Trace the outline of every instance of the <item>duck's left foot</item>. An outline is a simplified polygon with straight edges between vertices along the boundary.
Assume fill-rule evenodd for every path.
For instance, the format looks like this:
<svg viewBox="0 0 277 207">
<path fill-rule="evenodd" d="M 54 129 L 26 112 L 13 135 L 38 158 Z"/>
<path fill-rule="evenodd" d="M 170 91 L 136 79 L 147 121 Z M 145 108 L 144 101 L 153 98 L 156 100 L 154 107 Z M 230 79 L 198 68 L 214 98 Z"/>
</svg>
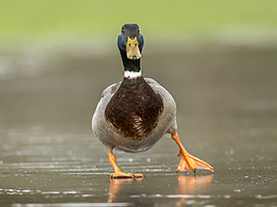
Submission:
<svg viewBox="0 0 277 207">
<path fill-rule="evenodd" d="M 195 174 L 198 169 L 213 171 L 213 168 L 207 163 L 202 160 L 199 159 L 189 154 L 186 154 L 181 156 L 181 160 L 177 169 L 176 168 L 176 172 L 182 172 L 193 171 Z"/>
<path fill-rule="evenodd" d="M 176 142 L 180 149 L 180 150 L 177 156 L 180 156 L 181 158 L 178 168 L 177 167 L 176 172 L 182 172 L 193 171 L 195 174 L 198 169 L 208 170 L 209 171 L 213 171 L 213 168 L 207 163 L 189 154 L 185 149 L 181 143 L 178 136 L 177 132 L 172 134 L 172 139 Z"/>
</svg>

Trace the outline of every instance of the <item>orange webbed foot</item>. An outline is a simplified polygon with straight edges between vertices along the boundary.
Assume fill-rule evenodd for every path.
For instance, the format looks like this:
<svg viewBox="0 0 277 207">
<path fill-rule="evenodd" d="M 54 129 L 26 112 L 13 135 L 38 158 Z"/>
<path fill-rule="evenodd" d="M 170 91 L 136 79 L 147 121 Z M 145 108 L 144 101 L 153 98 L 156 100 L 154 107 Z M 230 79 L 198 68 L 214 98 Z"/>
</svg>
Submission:
<svg viewBox="0 0 277 207">
<path fill-rule="evenodd" d="M 126 179 L 130 178 L 128 179 L 132 178 L 130 179 L 136 178 L 140 178 L 145 177 L 141 174 L 134 174 L 130 173 L 116 172 L 118 173 L 114 173 L 110 174 L 110 177 L 113 179 Z"/>
<path fill-rule="evenodd" d="M 209 171 L 213 171 L 213 168 L 207 163 L 202 160 L 199 159 L 189 154 L 185 154 L 187 155 L 182 155 L 180 163 L 177 169 L 176 168 L 176 172 L 181 172 L 194 171 L 192 172 L 196 173 L 196 171 L 200 169 Z"/>
<path fill-rule="evenodd" d="M 177 156 L 181 157 L 181 159 L 178 167 L 176 170 L 176 172 L 182 172 L 193 171 L 195 174 L 198 169 L 208 170 L 209 171 L 213 171 L 213 168 L 207 163 L 202 160 L 191 155 L 187 152 L 181 143 L 179 139 L 179 137 L 177 133 L 173 133 L 172 135 L 172 139 L 176 142 L 180 149 L 180 150 Z"/>
<path fill-rule="evenodd" d="M 117 165 L 116 162 L 116 158 L 113 153 L 111 148 L 110 150 L 108 147 L 108 152 L 109 160 L 115 171 L 115 173 L 110 174 L 111 179 L 123 179 L 130 178 L 128 179 L 133 178 L 140 178 L 145 177 L 141 174 L 124 173 L 123 173 Z"/>
</svg>

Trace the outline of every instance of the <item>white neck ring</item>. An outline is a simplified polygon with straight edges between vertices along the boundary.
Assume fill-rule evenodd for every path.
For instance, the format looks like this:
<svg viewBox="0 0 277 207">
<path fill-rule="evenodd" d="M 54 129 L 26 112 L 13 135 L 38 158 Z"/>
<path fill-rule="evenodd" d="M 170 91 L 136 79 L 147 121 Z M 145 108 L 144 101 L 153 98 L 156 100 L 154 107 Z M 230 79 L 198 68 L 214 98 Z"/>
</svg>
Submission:
<svg viewBox="0 0 277 207">
<path fill-rule="evenodd" d="M 141 69 L 139 72 L 129 71 L 124 71 L 124 77 L 129 78 L 134 78 L 141 77 L 142 73 L 141 74 Z"/>
</svg>

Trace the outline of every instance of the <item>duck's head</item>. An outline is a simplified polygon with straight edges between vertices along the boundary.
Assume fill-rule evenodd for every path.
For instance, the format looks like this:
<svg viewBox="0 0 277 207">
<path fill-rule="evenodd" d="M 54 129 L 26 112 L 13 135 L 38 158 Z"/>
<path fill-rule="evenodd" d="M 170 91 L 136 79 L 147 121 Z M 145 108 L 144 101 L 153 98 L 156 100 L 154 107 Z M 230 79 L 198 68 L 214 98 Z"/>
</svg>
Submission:
<svg viewBox="0 0 277 207">
<path fill-rule="evenodd" d="M 126 57 L 130 60 L 137 60 L 141 58 L 141 54 L 144 43 L 144 41 L 143 37 L 140 33 L 139 26 L 136 24 L 125 24 L 122 28 L 121 33 L 118 37 L 118 46 L 121 53 L 121 55 Z"/>
</svg>

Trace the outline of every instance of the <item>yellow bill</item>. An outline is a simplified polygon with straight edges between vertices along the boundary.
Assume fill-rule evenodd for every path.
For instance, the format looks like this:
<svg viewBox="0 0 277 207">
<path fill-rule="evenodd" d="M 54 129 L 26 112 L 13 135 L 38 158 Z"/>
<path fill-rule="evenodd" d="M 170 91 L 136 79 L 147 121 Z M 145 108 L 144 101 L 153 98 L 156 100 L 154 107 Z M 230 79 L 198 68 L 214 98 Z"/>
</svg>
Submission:
<svg viewBox="0 0 277 207">
<path fill-rule="evenodd" d="M 128 36 L 126 47 L 127 58 L 134 60 L 136 59 L 140 59 L 141 57 L 141 56 L 138 45 L 137 37 L 136 36 L 133 40 L 129 37 Z"/>
</svg>

